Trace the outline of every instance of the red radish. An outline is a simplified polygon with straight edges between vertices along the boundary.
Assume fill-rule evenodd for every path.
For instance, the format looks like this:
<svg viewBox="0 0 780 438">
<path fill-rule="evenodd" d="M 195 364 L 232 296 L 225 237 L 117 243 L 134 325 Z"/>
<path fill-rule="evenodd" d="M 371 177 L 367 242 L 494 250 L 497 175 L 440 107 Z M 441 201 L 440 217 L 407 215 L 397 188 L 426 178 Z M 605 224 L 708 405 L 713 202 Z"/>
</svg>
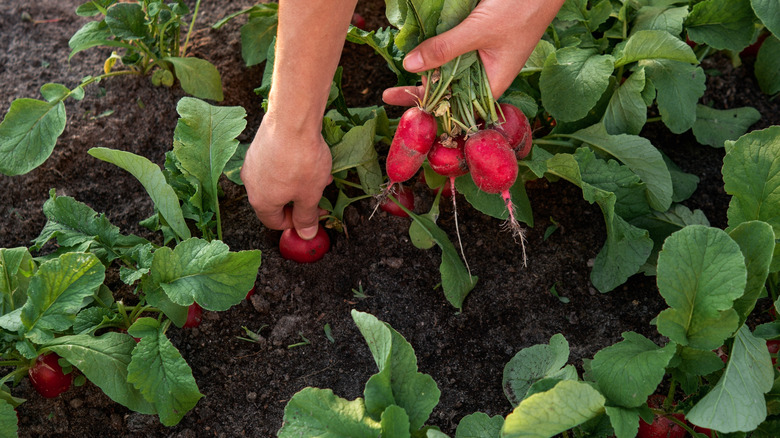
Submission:
<svg viewBox="0 0 780 438">
<path fill-rule="evenodd" d="M 427 157 L 431 167 L 437 174 L 448 177 L 457 177 L 468 173 L 468 169 L 465 158 L 464 151 L 465 140 L 461 135 L 453 139 L 449 137 L 443 140 L 436 141 L 428 153 Z"/>
<path fill-rule="evenodd" d="M 73 380 L 72 373 L 64 374 L 62 369 L 58 362 L 60 358 L 56 353 L 48 353 L 37 357 L 34 365 L 27 371 L 31 382 L 36 391 L 45 398 L 53 398 L 69 389 Z"/>
<path fill-rule="evenodd" d="M 399 188 L 394 195 L 397 201 L 409 210 L 414 210 L 414 195 L 413 190 L 402 185 L 399 185 Z M 384 211 L 393 215 L 401 217 L 406 217 L 410 216 L 405 211 L 389 198 L 380 204 L 380 208 Z"/>
<path fill-rule="evenodd" d="M 755 43 L 751 44 L 740 52 L 740 57 L 756 57 L 760 48 L 765 40 L 770 35 L 768 32 L 764 32 L 760 34 Z"/>
<path fill-rule="evenodd" d="M 777 363 L 777 359 L 778 351 L 780 351 L 780 340 L 767 340 L 766 343 L 769 352 L 771 356 L 773 366 Z"/>
<path fill-rule="evenodd" d="M 523 265 L 526 261 L 524 232 L 515 218 L 513 205 L 511 199 L 510 189 L 516 181 L 518 174 L 518 165 L 515 153 L 510 146 L 504 135 L 493 129 L 487 129 L 478 132 L 467 139 L 464 147 L 464 151 L 468 167 L 473 180 L 477 187 L 484 192 L 494 194 L 501 194 L 509 214 L 507 225 L 516 237 L 519 237 L 523 251 Z"/>
<path fill-rule="evenodd" d="M 639 428 L 637 438 L 684 438 L 686 435 L 686 430 L 664 415 L 655 415 L 653 422 L 650 425 L 640 418 Z M 649 397 L 647 403 L 650 408 L 657 409 L 662 409 L 666 397 L 660 394 L 654 394 Z M 684 415 L 680 413 L 675 413 L 670 415 L 684 423 L 685 421 Z"/>
<path fill-rule="evenodd" d="M 499 122 L 492 128 L 502 134 L 506 137 L 510 145 L 516 152 L 517 159 L 523 159 L 530 153 L 532 146 L 532 132 L 530 124 L 526 116 L 520 109 L 513 105 L 502 102 L 499 106 L 501 111 L 499 113 Z"/>
<path fill-rule="evenodd" d="M 351 20 L 351 24 L 356 27 L 362 30 L 366 30 L 366 24 L 365 20 L 360 14 L 356 13 L 354 13 Z"/>
<path fill-rule="evenodd" d="M 396 183 L 405 182 L 415 175 L 420 168 L 437 137 L 437 124 L 434 116 L 417 107 L 413 107 L 406 110 L 401 117 L 389 150 L 386 165 L 387 174 L 390 180 L 390 186 Z"/>
<path fill-rule="evenodd" d="M 247 294 L 245 299 L 248 300 L 254 295 L 256 291 L 256 287 L 253 286 L 249 291 Z"/>
<path fill-rule="evenodd" d="M 182 327 L 185 328 L 191 328 L 198 327 L 202 320 L 202 316 L 203 310 L 201 306 L 194 302 L 188 309 L 187 319 L 185 323 Z"/>
<path fill-rule="evenodd" d="M 279 248 L 281 254 L 283 258 L 301 263 L 311 263 L 319 260 L 330 250 L 330 238 L 322 225 L 319 225 L 317 233 L 313 239 L 309 240 L 305 240 L 298 236 L 297 232 L 293 229 L 286 229 L 282 234 L 280 239 Z"/>
</svg>

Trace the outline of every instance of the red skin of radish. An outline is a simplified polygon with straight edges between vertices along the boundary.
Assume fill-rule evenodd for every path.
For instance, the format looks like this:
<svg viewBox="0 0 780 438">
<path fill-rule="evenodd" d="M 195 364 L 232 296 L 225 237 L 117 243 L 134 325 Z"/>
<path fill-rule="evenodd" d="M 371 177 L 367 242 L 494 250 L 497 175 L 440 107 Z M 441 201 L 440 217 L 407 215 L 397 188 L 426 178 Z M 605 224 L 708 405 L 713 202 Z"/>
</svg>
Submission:
<svg viewBox="0 0 780 438">
<path fill-rule="evenodd" d="M 401 117 L 389 150 L 386 165 L 386 170 L 391 184 L 405 182 L 415 175 L 420 168 L 437 137 L 437 124 L 434 116 L 417 107 L 413 107 L 406 110 Z"/>
<path fill-rule="evenodd" d="M 351 24 L 356 27 L 362 30 L 366 30 L 366 24 L 365 20 L 360 14 L 356 13 L 354 13 L 351 20 Z"/>
<path fill-rule="evenodd" d="M 196 303 L 194 303 L 188 307 L 188 313 L 186 323 L 181 327 L 186 328 L 191 328 L 198 327 L 202 320 L 202 316 L 203 310 L 201 306 Z"/>
<path fill-rule="evenodd" d="M 400 184 L 399 188 L 394 195 L 397 201 L 401 203 L 405 207 L 410 210 L 414 210 L 414 194 L 412 190 Z M 393 215 L 401 217 L 408 217 L 409 215 L 394 202 L 388 198 L 380 204 L 380 208 L 384 211 Z"/>
<path fill-rule="evenodd" d="M 505 136 L 511 148 L 515 150 L 517 159 L 523 159 L 530 153 L 532 146 L 532 132 L 530 123 L 524 113 L 518 108 L 513 105 L 505 103 L 499 104 L 501 111 L 499 114 L 499 123 L 492 128 Z M 500 116 L 502 111 L 503 117 Z"/>
<path fill-rule="evenodd" d="M 279 248 L 281 254 L 283 258 L 301 263 L 312 263 L 321 259 L 330 250 L 330 238 L 322 225 L 319 225 L 317 233 L 313 239 L 307 240 L 300 238 L 294 229 L 286 229 L 282 234 L 280 239 Z"/>
<path fill-rule="evenodd" d="M 687 434 L 686 430 L 681 427 L 665 416 L 655 416 L 653 421 L 650 425 L 640 418 L 637 438 L 684 438 Z M 660 394 L 654 394 L 649 397 L 647 404 L 650 408 L 658 409 L 662 408 L 664 402 L 666 397 Z M 670 414 L 680 421 L 685 422 L 684 415 L 680 413 Z"/>
<path fill-rule="evenodd" d="M 37 357 L 34 365 L 27 371 L 31 382 L 36 391 L 45 398 L 52 398 L 56 397 L 70 388 L 73 378 L 72 373 L 64 374 L 58 362 L 60 357 L 55 353 L 49 353 Z"/>
<path fill-rule="evenodd" d="M 464 148 L 465 157 L 473 180 L 479 189 L 487 193 L 496 194 L 508 191 L 516 181 L 518 174 L 518 166 L 515 154 L 505 137 L 495 129 L 487 129 L 478 132 L 467 139 Z"/>
<path fill-rule="evenodd" d="M 441 140 L 436 141 L 428 153 L 428 160 L 432 168 L 437 174 L 448 177 L 457 177 L 468 173 L 468 169 L 465 158 L 464 151 L 465 140 L 462 135 L 450 140 L 454 147 L 448 146 L 441 142 Z"/>
</svg>

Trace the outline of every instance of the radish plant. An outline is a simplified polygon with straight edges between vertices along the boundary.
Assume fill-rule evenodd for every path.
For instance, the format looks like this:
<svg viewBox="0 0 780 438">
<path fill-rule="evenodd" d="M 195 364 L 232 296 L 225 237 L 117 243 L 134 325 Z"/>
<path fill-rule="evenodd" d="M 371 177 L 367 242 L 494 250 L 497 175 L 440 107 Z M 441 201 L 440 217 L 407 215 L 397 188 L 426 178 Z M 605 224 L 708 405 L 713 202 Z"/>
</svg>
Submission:
<svg viewBox="0 0 780 438">
<path fill-rule="evenodd" d="M 243 108 L 215 107 L 194 98 L 182 98 L 177 109 L 181 117 L 174 136 L 174 147 L 166 159 L 168 172 L 143 157 L 128 152 L 103 148 L 93 148 L 88 153 L 118 166 L 136 176 L 154 202 L 155 214 L 143 224 L 162 233 L 163 246 L 134 235 L 124 234 L 105 217 L 75 199 L 52 192 L 42 208 L 48 221 L 31 248 L 0 249 L 0 364 L 14 369 L 0 379 L 0 421 L 3 431 L 13 429 L 5 414 L 19 403 L 4 384 L 17 383 L 26 375 L 38 381 L 42 375 L 34 366 L 37 357 L 59 355 L 72 366 L 72 376 L 92 382 L 116 402 L 143 414 L 156 414 L 164 425 L 175 425 L 202 397 L 188 364 L 166 335 L 171 326 L 185 327 L 194 326 L 200 310 L 223 311 L 243 301 L 254 285 L 261 259 L 258 250 L 232 252 L 222 240 L 218 208 L 218 178 L 239 144 L 235 139 L 245 127 Z M 105 282 L 107 270 L 116 270 L 125 287 L 120 301 Z M 31 256 L 53 241 L 54 251 Z M 203 237 L 193 237 L 191 228 L 201 230 Z"/>
</svg>

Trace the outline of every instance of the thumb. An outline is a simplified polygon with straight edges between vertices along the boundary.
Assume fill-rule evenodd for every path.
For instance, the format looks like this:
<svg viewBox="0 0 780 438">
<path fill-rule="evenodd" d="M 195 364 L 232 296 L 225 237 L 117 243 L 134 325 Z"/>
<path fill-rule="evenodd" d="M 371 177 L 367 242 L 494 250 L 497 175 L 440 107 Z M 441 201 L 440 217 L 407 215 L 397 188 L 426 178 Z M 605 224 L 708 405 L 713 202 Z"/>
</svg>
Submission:
<svg viewBox="0 0 780 438">
<path fill-rule="evenodd" d="M 293 226 L 300 237 L 305 240 L 311 240 L 317 234 L 319 225 L 319 207 L 316 205 L 305 205 L 298 202 L 293 204 L 292 215 L 292 220 Z"/>
<path fill-rule="evenodd" d="M 439 35 L 426 39 L 406 55 L 403 61 L 404 68 L 408 71 L 415 73 L 430 70 L 441 66 L 461 55 L 479 49 L 480 41 L 477 36 L 481 34 L 478 29 L 474 29 L 474 21 L 467 17 L 464 21 L 451 29 Z"/>
</svg>

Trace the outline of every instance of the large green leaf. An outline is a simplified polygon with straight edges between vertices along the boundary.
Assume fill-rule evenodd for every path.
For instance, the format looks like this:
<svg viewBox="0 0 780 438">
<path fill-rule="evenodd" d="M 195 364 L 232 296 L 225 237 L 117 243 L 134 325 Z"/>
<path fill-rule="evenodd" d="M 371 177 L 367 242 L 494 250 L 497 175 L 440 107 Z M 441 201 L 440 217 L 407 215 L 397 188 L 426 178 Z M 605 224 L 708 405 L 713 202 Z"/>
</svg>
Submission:
<svg viewBox="0 0 780 438">
<path fill-rule="evenodd" d="M 87 335 L 76 335 L 59 337 L 47 343 L 45 347 L 55 352 L 81 371 L 87 378 L 113 400 L 134 411 L 146 414 L 156 414 L 156 409 L 144 399 L 140 392 L 128 382 L 128 366 L 131 360 L 131 353 L 136 346 L 136 342 L 130 337 L 116 332 L 108 332 L 98 337 Z"/>
<path fill-rule="evenodd" d="M 696 118 L 696 106 L 700 97 L 704 94 L 706 77 L 702 68 L 691 64 L 672 60 L 661 59 L 649 60 L 640 60 L 638 65 L 645 68 L 647 78 L 651 81 L 657 90 L 657 104 L 663 122 L 672 132 L 677 134 L 685 132 L 693 126 Z"/>
<path fill-rule="evenodd" d="M 154 254 L 151 273 L 153 281 L 160 285 L 170 299 L 176 304 L 187 306 L 195 302 L 208 310 L 223 311 L 242 301 L 254 284 L 261 259 L 259 250 L 253 250 L 237 252 L 230 252 L 227 245 L 217 240 L 209 242 L 201 239 L 191 238 L 180 243 L 172 250 L 167 247 L 160 248 Z"/>
<path fill-rule="evenodd" d="M 631 27 L 631 34 L 644 30 L 658 30 L 665 31 L 676 36 L 681 34 L 683 27 L 683 23 L 689 12 L 687 6 L 672 7 L 669 5 L 649 5 L 640 7 L 637 12 Z"/>
<path fill-rule="evenodd" d="M 154 406 L 163 425 L 170 426 L 177 424 L 186 413 L 194 407 L 203 395 L 199 391 L 190 368 L 177 349 L 165 335 L 164 328 L 156 319 L 144 317 L 138 319 L 127 331 L 132 336 L 142 338 L 132 353 L 132 358 L 127 368 L 127 381 L 135 386 L 147 401 Z"/>
<path fill-rule="evenodd" d="M 740 326 L 744 323 L 754 308 L 757 300 L 765 288 L 765 283 L 770 270 L 770 266 L 775 245 L 776 236 L 771 226 L 765 222 L 757 221 L 743 222 L 729 232 L 730 237 L 738 243 L 745 259 L 747 270 L 747 281 L 745 293 L 734 302 L 734 308 L 740 316 Z"/>
<path fill-rule="evenodd" d="M 767 418 L 767 408 L 764 396 L 773 387 L 774 372 L 765 341 L 752 335 L 747 327 L 743 325 L 735 337 L 726 369 L 715 387 L 686 414 L 687 419 L 694 424 L 724 433 L 753 430 Z"/>
<path fill-rule="evenodd" d="M 618 67 L 644 59 L 663 59 L 672 60 L 694 64 L 698 64 L 698 60 L 691 47 L 677 37 L 665 31 L 659 30 L 644 30 L 633 33 L 626 42 L 619 54 L 614 66 Z"/>
<path fill-rule="evenodd" d="M 219 101 L 223 101 L 223 92 L 220 73 L 214 65 L 203 59 L 192 57 L 165 57 L 161 59 L 173 65 L 176 77 L 179 79 L 183 90 L 194 97 Z"/>
<path fill-rule="evenodd" d="M 411 430 L 415 431 L 421 428 L 439 401 L 440 392 L 435 382 L 429 375 L 418 372 L 417 363 L 413 348 L 398 332 L 372 315 L 352 310 L 352 316 L 361 333 L 366 340 L 379 370 L 377 374 L 373 375 L 366 384 L 364 391 L 365 408 L 373 418 L 379 419 L 383 411 L 390 406 L 396 405 L 404 409 L 408 417 Z"/>
<path fill-rule="evenodd" d="M 129 152 L 104 148 L 92 148 L 87 152 L 92 156 L 111 163 L 131 173 L 143 186 L 153 201 L 156 207 L 165 220 L 181 239 L 187 239 L 191 237 L 191 233 L 184 219 L 178 197 L 171 186 L 167 182 L 160 168 L 146 158 Z"/>
<path fill-rule="evenodd" d="M 140 3 L 118 3 L 108 8 L 105 20 L 112 34 L 122 40 L 138 40 L 146 38 L 149 34 L 149 30 L 146 24 L 146 15 Z"/>
<path fill-rule="evenodd" d="M 720 110 L 699 104 L 697 105 L 696 120 L 693 126 L 693 132 L 698 142 L 705 145 L 719 148 L 723 147 L 726 140 L 735 140 L 746 133 L 749 127 L 761 119 L 761 114 L 754 108 L 748 107 Z"/>
<path fill-rule="evenodd" d="M 725 191 L 732 196 L 727 214 L 729 227 L 735 227 L 744 222 L 758 220 L 766 222 L 772 226 L 776 236 L 780 235 L 780 126 L 774 126 L 763 130 L 751 132 L 734 142 L 726 142 L 726 154 L 724 158 L 722 171 Z M 773 259 L 770 272 L 780 271 L 780 244 L 775 246 Z"/>
<path fill-rule="evenodd" d="M 546 110 L 558 121 L 571 122 L 584 118 L 596 104 L 609 85 L 609 79 L 614 70 L 614 57 L 607 55 L 600 55 L 595 50 L 566 47 L 557 51 L 547 57 L 541 75 L 539 84 L 541 91 L 542 103 Z"/>
<path fill-rule="evenodd" d="M 372 419 L 366 411 L 365 404 L 361 398 L 352 401 L 348 401 L 337 396 L 329 389 L 321 389 L 308 387 L 293 395 L 285 407 L 282 427 L 278 432 L 278 438 L 318 437 L 323 438 L 374 438 L 381 435 L 381 427 L 379 421 Z"/>
<path fill-rule="evenodd" d="M 767 94 L 772 95 L 780 93 L 780 39 L 774 35 L 767 38 L 761 46 L 754 67 L 755 74 L 762 91 Z"/>
<path fill-rule="evenodd" d="M 773 0 L 751 0 L 750 3 L 756 15 L 767 28 L 770 31 L 775 35 L 780 35 L 780 3 Z"/>
<path fill-rule="evenodd" d="M 703 350 L 712 350 L 721 346 L 726 338 L 730 337 L 738 328 L 739 317 L 733 307 L 733 301 L 744 294 L 747 278 L 747 271 L 744 258 L 738 245 L 723 230 L 699 225 L 693 225 L 684 228 L 668 237 L 658 257 L 657 274 L 658 289 L 670 308 L 661 312 L 657 318 L 658 331 L 676 343 Z"/>
<path fill-rule="evenodd" d="M 30 282 L 28 295 L 28 299 L 22 308 L 21 319 L 30 336 L 35 335 L 37 340 L 37 333 L 50 331 L 61 332 L 70 328 L 77 313 L 84 305 L 85 298 L 93 294 L 102 283 L 105 277 L 105 268 L 98 258 L 91 254 L 81 253 L 66 253 L 57 258 L 41 264 L 38 270 Z"/>
<path fill-rule="evenodd" d="M 603 349 L 597 353 L 591 363 L 591 372 L 602 394 L 609 400 L 611 405 L 629 408 L 639 407 L 644 404 L 649 396 L 654 393 L 666 373 L 666 366 L 675 354 L 677 344 L 669 343 L 663 347 L 659 347 L 652 341 L 637 333 L 631 332 L 626 332 L 622 334 L 624 340 L 618 343 Z"/>
<path fill-rule="evenodd" d="M 498 415 L 491 417 L 484 413 L 480 412 L 476 412 L 462 418 L 457 427 L 456 431 L 455 438 L 495 438 L 500 436 L 500 432 L 503 426 L 504 419 Z"/>
<path fill-rule="evenodd" d="M 532 395 L 523 401 L 506 418 L 501 433 L 501 437 L 506 438 L 526 437 L 541 438 L 551 437 L 596 417 L 604 412 L 605 398 L 587 383 L 569 380 L 563 380 L 558 383 L 550 390 Z"/>
<path fill-rule="evenodd" d="M 502 386 L 505 395 L 514 408 L 521 403 L 527 396 L 532 385 L 542 379 L 549 378 L 577 380 L 576 368 L 566 365 L 569 358 L 569 346 L 562 334 L 556 334 L 551 337 L 549 344 L 540 344 L 522 349 L 505 365 L 503 372 Z"/>
<path fill-rule="evenodd" d="M 628 134 L 612 135 L 607 133 L 604 125 L 598 124 L 571 134 L 570 137 L 586 143 L 592 147 L 607 153 L 621 161 L 640 177 L 647 187 L 647 196 L 650 206 L 659 211 L 664 211 L 668 209 L 672 201 L 673 187 L 670 173 L 659 151 L 645 138 Z"/>
<path fill-rule="evenodd" d="M 694 5 L 685 23 L 689 38 L 698 43 L 703 43 L 718 50 L 728 50 L 739 51 L 748 46 L 753 39 L 755 15 L 748 0 L 704 0 Z"/>
<path fill-rule="evenodd" d="M 647 119 L 647 107 L 643 98 L 642 93 L 646 86 L 645 74 L 644 69 L 640 68 L 629 76 L 624 83 L 620 85 L 611 97 L 606 111 L 603 118 L 603 123 L 608 133 L 613 134 L 626 134 L 639 135 Z"/>
<path fill-rule="evenodd" d="M 23 306 L 27 299 L 27 290 L 31 276 L 34 272 L 35 268 L 35 264 L 28 249 L 24 247 L 18 247 L 16 248 L 0 248 L 0 315 L 3 315 Z"/>
<path fill-rule="evenodd" d="M 66 122 L 66 115 L 64 103 L 59 99 L 49 102 L 26 98 L 14 100 L 0 125 L 0 173 L 10 176 L 24 174 L 37 167 L 45 161 L 51 154 L 58 138 L 64 130 Z"/>
<path fill-rule="evenodd" d="M 7 401 L 0 399 L 0 438 L 18 438 L 18 419 L 17 414 L 13 406 Z"/>
</svg>

